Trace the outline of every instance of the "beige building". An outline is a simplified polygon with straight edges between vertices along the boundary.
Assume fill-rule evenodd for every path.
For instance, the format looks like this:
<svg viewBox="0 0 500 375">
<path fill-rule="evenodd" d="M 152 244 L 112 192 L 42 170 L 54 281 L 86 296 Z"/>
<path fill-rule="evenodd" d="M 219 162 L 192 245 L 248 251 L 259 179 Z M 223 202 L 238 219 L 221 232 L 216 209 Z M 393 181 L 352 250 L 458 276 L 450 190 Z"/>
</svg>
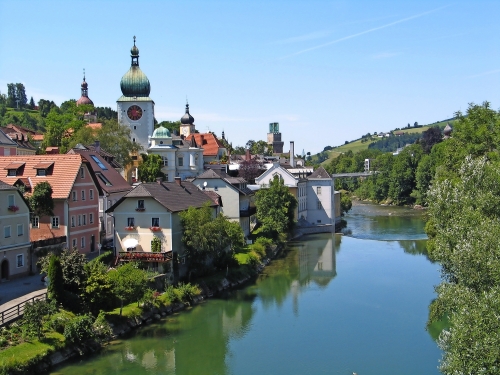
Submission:
<svg viewBox="0 0 500 375">
<path fill-rule="evenodd" d="M 6 280 L 26 275 L 30 272 L 31 262 L 31 257 L 30 250 L 31 246 L 30 237 L 30 215 L 29 208 L 21 193 L 17 188 L 4 183 L 0 181 L 0 251 L 0 280 Z"/>
</svg>

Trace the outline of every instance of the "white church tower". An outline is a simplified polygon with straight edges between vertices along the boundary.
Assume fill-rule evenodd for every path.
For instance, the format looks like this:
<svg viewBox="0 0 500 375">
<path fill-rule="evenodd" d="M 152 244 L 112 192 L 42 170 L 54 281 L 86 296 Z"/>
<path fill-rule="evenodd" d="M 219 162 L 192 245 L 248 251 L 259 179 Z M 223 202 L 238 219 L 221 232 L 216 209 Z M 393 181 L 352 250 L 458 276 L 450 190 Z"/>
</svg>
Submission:
<svg viewBox="0 0 500 375">
<path fill-rule="evenodd" d="M 139 67 L 139 50 L 135 44 L 135 35 L 134 37 L 134 44 L 131 50 L 131 66 L 128 72 L 122 78 L 120 83 L 121 89 L 123 95 L 117 100 L 118 116 L 118 123 L 130 127 L 132 141 L 139 144 L 143 147 L 143 153 L 149 148 L 148 137 L 153 134 L 154 126 L 154 101 L 149 97 L 150 91 L 150 82 L 146 76 Z"/>
</svg>

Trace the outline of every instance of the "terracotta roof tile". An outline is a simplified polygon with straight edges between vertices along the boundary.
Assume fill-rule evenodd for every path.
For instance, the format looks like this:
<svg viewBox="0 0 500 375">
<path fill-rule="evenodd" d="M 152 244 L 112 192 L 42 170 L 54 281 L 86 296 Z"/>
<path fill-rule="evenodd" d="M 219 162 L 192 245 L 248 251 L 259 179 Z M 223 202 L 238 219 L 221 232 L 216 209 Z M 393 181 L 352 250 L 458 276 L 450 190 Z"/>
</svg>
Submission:
<svg viewBox="0 0 500 375">
<path fill-rule="evenodd" d="M 24 179 L 28 178 L 34 188 L 39 182 L 46 181 L 52 186 L 54 199 L 64 199 L 68 198 L 82 163 L 82 157 L 79 155 L 55 154 L 57 155 L 25 155 L 0 157 L 0 180 L 10 185 L 14 185 L 18 179 Z M 21 175 L 10 177 L 7 176 L 6 166 L 16 162 L 21 162 L 25 163 L 25 167 Z M 53 164 L 51 173 L 45 176 L 37 176 L 37 165 L 46 165 Z"/>
<path fill-rule="evenodd" d="M 203 148 L 203 156 L 217 156 L 220 148 L 225 148 L 222 144 L 213 133 L 195 133 L 190 135 L 185 139 L 189 141 L 194 137 L 198 147 Z"/>
<path fill-rule="evenodd" d="M 12 163 L 11 163 L 4 167 L 4 169 L 17 169 L 25 164 L 25 162 L 14 162 Z"/>
</svg>

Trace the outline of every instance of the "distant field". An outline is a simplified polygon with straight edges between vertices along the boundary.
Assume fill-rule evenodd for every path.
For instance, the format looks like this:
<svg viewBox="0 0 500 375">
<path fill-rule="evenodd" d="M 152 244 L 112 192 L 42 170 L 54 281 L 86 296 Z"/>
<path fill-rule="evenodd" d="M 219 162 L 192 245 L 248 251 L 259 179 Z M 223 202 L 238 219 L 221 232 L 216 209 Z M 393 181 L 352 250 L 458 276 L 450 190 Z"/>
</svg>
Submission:
<svg viewBox="0 0 500 375">
<path fill-rule="evenodd" d="M 369 144 L 376 140 L 374 140 L 362 143 L 360 138 L 359 140 L 353 141 L 347 144 L 336 147 L 328 152 L 329 158 L 320 164 L 324 165 L 327 164 L 330 160 L 337 157 L 342 153 L 344 153 L 350 150 L 355 153 L 363 150 L 368 149 Z M 431 127 L 437 126 L 442 127 L 446 126 L 447 123 L 450 123 L 453 127 L 453 120 L 447 120 L 431 124 L 416 128 L 404 128 L 396 131 L 402 131 L 409 134 L 416 133 L 421 133 L 427 130 Z"/>
</svg>

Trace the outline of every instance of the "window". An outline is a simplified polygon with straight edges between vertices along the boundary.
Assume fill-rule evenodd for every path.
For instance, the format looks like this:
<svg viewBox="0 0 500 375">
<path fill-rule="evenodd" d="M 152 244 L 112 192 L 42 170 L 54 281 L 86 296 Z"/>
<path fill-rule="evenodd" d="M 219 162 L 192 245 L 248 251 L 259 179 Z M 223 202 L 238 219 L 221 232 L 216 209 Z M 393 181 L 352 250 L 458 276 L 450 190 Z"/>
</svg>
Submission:
<svg viewBox="0 0 500 375">
<path fill-rule="evenodd" d="M 11 236 L 11 226 L 4 226 L 4 237 L 6 238 L 10 238 Z"/>
<path fill-rule="evenodd" d="M 39 228 L 39 218 L 38 216 L 34 216 L 32 219 L 32 228 Z"/>
<path fill-rule="evenodd" d="M 71 216 L 71 227 L 75 227 L 75 216 Z"/>
<path fill-rule="evenodd" d="M 86 225 L 86 214 L 83 214 L 83 219 L 82 222 L 83 220 L 83 225 Z"/>
<path fill-rule="evenodd" d="M 37 176 L 46 176 L 46 170 L 44 169 L 37 169 Z"/>
<path fill-rule="evenodd" d="M 80 178 L 83 178 L 81 179 L 85 178 L 84 168 L 82 166 L 80 169 Z"/>
<path fill-rule="evenodd" d="M 132 140 L 134 144 L 136 141 L 136 139 L 134 138 Z"/>
<path fill-rule="evenodd" d="M 20 254 L 16 256 L 17 269 L 18 268 L 23 267 L 24 265 L 24 255 L 22 254 Z"/>
<path fill-rule="evenodd" d="M 218 191 L 218 187 L 216 186 L 214 186 L 214 191 Z"/>
<path fill-rule="evenodd" d="M 317 209 L 322 209 L 322 205 L 320 200 L 318 200 L 317 203 Z"/>
<path fill-rule="evenodd" d="M 93 215 L 91 212 L 89 215 L 89 223 L 92 224 L 93 224 L 94 220 L 93 219 Z"/>
<path fill-rule="evenodd" d="M 83 225 L 81 223 L 81 215 L 78 215 L 78 226 L 79 226 Z"/>
<path fill-rule="evenodd" d="M 90 189 L 89 192 L 89 196 L 90 200 L 93 200 L 94 198 L 93 189 Z"/>
<path fill-rule="evenodd" d="M 168 166 L 168 158 L 164 156 L 162 157 L 163 165 L 164 166 Z"/>
<path fill-rule="evenodd" d="M 317 187 L 317 195 L 321 195 L 321 187 L 319 187 L 321 186 Z"/>
<path fill-rule="evenodd" d="M 97 156 L 93 155 L 91 155 L 91 157 L 102 170 L 107 170 L 107 168 Z M 134 141 L 135 143 L 135 139 L 134 137 Z"/>
<path fill-rule="evenodd" d="M 85 199 L 85 192 L 83 189 L 81 192 L 81 200 L 84 201 Z"/>
<path fill-rule="evenodd" d="M 20 236 L 24 235 L 24 228 L 23 224 L 17 224 L 17 235 Z"/>
<path fill-rule="evenodd" d="M 17 169 L 8 169 L 8 176 L 17 176 Z"/>
<path fill-rule="evenodd" d="M 8 195 L 8 206 L 14 206 L 15 204 L 15 199 L 14 195 Z"/>
<path fill-rule="evenodd" d="M 112 183 L 104 176 L 100 173 L 96 173 L 97 177 L 98 177 L 103 181 L 106 186 L 112 186 Z"/>
<path fill-rule="evenodd" d="M 57 216 L 53 217 L 52 218 L 52 228 L 59 228 L 59 217 Z"/>
<path fill-rule="evenodd" d="M 76 248 L 77 246 L 77 239 L 73 239 L 72 242 L 72 248 Z"/>
<path fill-rule="evenodd" d="M 159 224 L 159 218 L 152 218 L 152 227 L 157 227 L 161 226 Z"/>
<path fill-rule="evenodd" d="M 139 209 L 143 209 L 145 208 L 144 204 L 144 200 L 138 200 L 137 204 L 138 202 L 137 208 Z"/>
<path fill-rule="evenodd" d="M 127 226 L 129 227 L 133 227 L 135 226 L 134 222 L 134 218 L 128 218 L 127 221 Z"/>
<path fill-rule="evenodd" d="M 72 191 L 72 199 L 73 201 L 77 201 L 77 193 L 76 191 Z"/>
<path fill-rule="evenodd" d="M 178 157 L 178 166 L 183 166 L 183 157 Z"/>
<path fill-rule="evenodd" d="M 85 237 L 81 237 L 81 247 L 82 249 L 85 248 Z"/>
<path fill-rule="evenodd" d="M 108 208 L 112 206 L 112 200 L 108 200 Z"/>
</svg>

